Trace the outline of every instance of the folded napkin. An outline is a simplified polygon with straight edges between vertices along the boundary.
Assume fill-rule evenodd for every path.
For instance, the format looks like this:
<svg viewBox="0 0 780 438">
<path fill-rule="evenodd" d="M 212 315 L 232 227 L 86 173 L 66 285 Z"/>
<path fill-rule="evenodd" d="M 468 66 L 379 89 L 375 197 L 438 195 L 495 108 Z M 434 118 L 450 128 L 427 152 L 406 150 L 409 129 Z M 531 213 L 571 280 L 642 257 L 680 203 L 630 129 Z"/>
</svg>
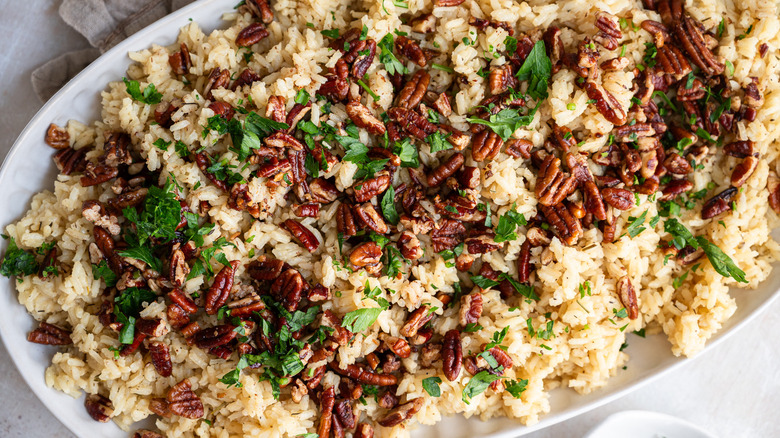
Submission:
<svg viewBox="0 0 780 438">
<path fill-rule="evenodd" d="M 63 54 L 47 62 L 33 71 L 31 79 L 34 90 L 42 101 L 46 101 L 74 76 L 104 52 L 129 36 L 160 18 L 192 2 L 194 0 L 64 0 L 60 6 L 59 13 L 63 20 L 86 38 L 92 47 Z"/>
</svg>

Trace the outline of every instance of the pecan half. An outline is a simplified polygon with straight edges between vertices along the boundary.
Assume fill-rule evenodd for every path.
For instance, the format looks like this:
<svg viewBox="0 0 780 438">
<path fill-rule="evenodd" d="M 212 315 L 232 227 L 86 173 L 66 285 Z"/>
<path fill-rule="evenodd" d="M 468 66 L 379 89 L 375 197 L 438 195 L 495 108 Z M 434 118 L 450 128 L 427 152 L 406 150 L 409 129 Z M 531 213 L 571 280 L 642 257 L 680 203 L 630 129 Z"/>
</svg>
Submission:
<svg viewBox="0 0 780 438">
<path fill-rule="evenodd" d="M 716 195 L 707 201 L 705 203 L 702 208 L 701 215 L 702 219 L 709 219 L 719 215 L 729 210 L 732 208 L 731 201 L 733 197 L 737 194 L 738 190 L 736 187 L 731 187 Z"/>
<path fill-rule="evenodd" d="M 149 342 L 148 348 L 153 366 L 160 376 L 165 377 L 169 377 L 172 373 L 172 364 L 168 345 L 162 342 Z"/>
<path fill-rule="evenodd" d="M 269 33 L 263 23 L 256 22 L 249 25 L 239 32 L 235 41 L 237 46 L 242 47 L 248 47 L 257 43 L 269 35 Z"/>
<path fill-rule="evenodd" d="M 399 237 L 397 244 L 402 256 L 409 260 L 416 260 L 422 257 L 424 253 L 419 240 L 415 234 L 410 231 L 403 231 Z"/>
<path fill-rule="evenodd" d="M 303 151 L 304 149 L 303 144 L 291 135 L 284 132 L 278 131 L 265 138 L 264 141 L 265 145 L 269 147 L 282 148 L 288 148 L 292 149 L 296 151 Z"/>
<path fill-rule="evenodd" d="M 460 332 L 456 329 L 452 329 L 445 334 L 442 346 L 441 353 L 443 364 L 443 372 L 446 378 L 450 381 L 455 381 L 459 377 L 461 370 L 463 357 L 462 350 L 462 345 L 460 336 Z"/>
<path fill-rule="evenodd" d="M 618 295 L 624 307 L 626 308 L 629 318 L 633 320 L 638 318 L 639 312 L 636 293 L 629 277 L 625 276 L 620 278 L 617 284 Z"/>
<path fill-rule="evenodd" d="M 505 92 L 509 89 L 515 87 L 517 83 L 512 67 L 508 64 L 506 64 L 493 68 L 490 72 L 488 78 L 488 86 L 489 90 L 492 95 L 498 95 Z"/>
<path fill-rule="evenodd" d="M 374 430 L 372 426 L 366 423 L 359 423 L 353 438 L 373 438 L 374 434 Z"/>
<path fill-rule="evenodd" d="M 406 108 L 398 107 L 394 107 L 386 111 L 390 119 L 398 124 L 400 129 L 408 133 L 421 140 L 425 139 L 428 135 L 432 134 L 438 130 L 437 126 L 428 121 L 425 117 L 414 111 Z"/>
<path fill-rule="evenodd" d="M 676 153 L 670 153 L 664 161 L 664 166 L 668 172 L 677 175 L 686 175 L 694 170 L 691 165 L 687 160 Z"/>
<path fill-rule="evenodd" d="M 268 24 L 272 22 L 274 18 L 273 12 L 269 4 L 268 0 L 247 0 L 245 3 L 248 8 L 254 16 L 260 18 L 263 23 Z"/>
<path fill-rule="evenodd" d="M 676 38 L 693 62 L 703 70 L 707 76 L 720 75 L 724 70 L 724 65 L 720 63 L 707 45 L 704 32 L 704 26 L 689 15 L 683 13 L 682 20 L 675 23 L 672 30 Z"/>
<path fill-rule="evenodd" d="M 398 35 L 395 40 L 395 48 L 397 52 L 416 64 L 421 67 L 425 67 L 427 64 L 427 59 L 424 52 L 420 47 L 418 43 L 403 35 Z"/>
<path fill-rule="evenodd" d="M 329 438 L 334 421 L 333 416 L 333 410 L 335 403 L 335 387 L 329 387 L 324 389 L 320 397 L 320 422 L 317 430 L 319 438 Z"/>
<path fill-rule="evenodd" d="M 412 110 L 416 108 L 422 100 L 428 88 L 430 81 L 430 76 L 426 70 L 419 70 L 414 73 L 410 79 L 401 90 L 396 101 L 396 106 L 398 107 Z"/>
<path fill-rule="evenodd" d="M 403 337 L 414 337 L 421 328 L 433 318 L 433 314 L 427 306 L 422 306 L 410 314 L 405 323 L 401 328 L 399 332 Z"/>
<path fill-rule="evenodd" d="M 61 174 L 65 175 L 69 175 L 74 172 L 79 172 L 84 170 L 86 165 L 85 156 L 85 149 L 76 150 L 70 147 L 61 150 L 54 155 L 53 159 Z"/>
<path fill-rule="evenodd" d="M 350 205 L 342 202 L 337 206 L 336 215 L 337 231 L 346 238 L 356 235 L 357 229 L 354 216 Z"/>
<path fill-rule="evenodd" d="M 199 397 L 193 392 L 189 380 L 185 379 L 178 383 L 170 389 L 166 399 L 169 404 L 169 408 L 171 412 L 182 417 L 192 419 L 201 418 L 204 414 L 204 407 Z"/>
<path fill-rule="evenodd" d="M 355 216 L 360 223 L 379 234 L 385 234 L 390 230 L 382 217 L 373 205 L 369 202 L 354 207 L 353 211 Z"/>
<path fill-rule="evenodd" d="M 188 74 L 192 64 L 188 46 L 183 41 L 180 45 L 180 50 L 169 55 L 168 62 L 174 74 L 179 75 L 184 75 Z"/>
<path fill-rule="evenodd" d="M 207 99 L 212 99 L 212 90 L 217 89 L 223 88 L 227 88 L 229 84 L 230 80 L 230 71 L 226 69 L 223 70 L 216 66 L 210 73 L 207 79 L 207 81 L 204 87 L 203 94 Z"/>
<path fill-rule="evenodd" d="M 662 192 L 662 196 L 658 199 L 663 201 L 667 201 L 671 200 L 684 193 L 690 190 L 694 187 L 694 184 L 690 181 L 686 179 L 680 179 L 678 180 L 673 180 L 666 185 Z"/>
<path fill-rule="evenodd" d="M 261 256 L 249 265 L 247 269 L 248 274 L 254 279 L 258 281 L 272 281 L 279 277 L 286 265 L 284 261 L 277 259 L 270 259 L 265 256 Z"/>
<path fill-rule="evenodd" d="M 314 234 L 308 227 L 293 219 L 287 219 L 282 223 L 282 227 L 288 231 L 296 240 L 310 252 L 314 252 L 318 247 L 320 242 Z"/>
<path fill-rule="evenodd" d="M 481 173 L 479 167 L 465 166 L 460 171 L 457 175 L 457 178 L 459 186 L 465 189 L 474 189 L 478 188 L 481 181 Z"/>
<path fill-rule="evenodd" d="M 456 173 L 463 165 L 465 158 L 461 153 L 456 153 L 452 155 L 433 170 L 427 177 L 427 182 L 430 187 L 436 187 L 442 184 L 448 178 Z"/>
<path fill-rule="evenodd" d="M 475 135 L 472 140 L 472 157 L 475 161 L 480 162 L 487 160 L 491 160 L 496 157 L 504 143 L 501 137 L 493 131 L 486 129 Z"/>
<path fill-rule="evenodd" d="M 98 394 L 88 394 L 85 399 L 85 407 L 90 417 L 99 422 L 108 422 L 114 414 L 113 404 L 108 398 Z"/>
<path fill-rule="evenodd" d="M 355 247 L 349 255 L 349 261 L 354 270 L 364 269 L 372 275 L 379 275 L 382 267 L 381 256 L 382 258 L 382 250 L 377 243 L 372 241 L 368 242 L 364 242 Z"/>
<path fill-rule="evenodd" d="M 723 152 L 728 155 L 738 158 L 745 158 L 754 154 L 754 145 L 753 141 L 748 140 L 746 141 L 738 141 L 727 144 L 723 147 Z"/>
<path fill-rule="evenodd" d="M 71 333 L 68 331 L 54 325 L 45 322 L 41 322 L 39 327 L 29 333 L 27 338 L 29 342 L 46 345 L 68 345 L 72 344 Z"/>
<path fill-rule="evenodd" d="M 560 168 L 561 160 L 550 153 L 544 160 L 539 169 L 535 190 L 535 194 L 540 204 L 547 206 L 552 206 L 561 202 L 575 190 L 576 186 L 576 179 L 571 175 L 564 173 Z"/>
<path fill-rule="evenodd" d="M 574 245 L 582 234 L 582 228 L 579 219 L 572 214 L 563 204 L 559 204 L 552 206 L 541 205 L 540 209 L 561 241 L 567 245 Z"/>
<path fill-rule="evenodd" d="M 284 305 L 288 311 L 293 312 L 297 309 L 305 287 L 306 287 L 305 281 L 298 270 L 290 268 L 282 272 L 280 276 L 272 283 L 270 291 L 273 296 Z"/>
<path fill-rule="evenodd" d="M 354 193 L 354 200 L 359 203 L 366 202 L 386 191 L 390 185 L 391 180 L 388 172 L 384 171 L 379 173 L 374 177 L 357 183 L 353 185 Z"/>
<path fill-rule="evenodd" d="M 420 410 L 424 403 L 424 399 L 422 397 L 418 397 L 396 407 L 384 417 L 377 422 L 384 427 L 393 427 L 398 425 L 409 419 Z"/>
<path fill-rule="evenodd" d="M 366 129 L 370 133 L 377 136 L 380 136 L 384 134 L 386 130 L 384 123 L 372 114 L 368 108 L 363 105 L 358 101 L 350 101 L 346 107 L 346 111 L 351 120 L 360 128 Z"/>
<path fill-rule="evenodd" d="M 617 126 L 625 124 L 627 120 L 627 114 L 615 97 L 601 85 L 589 79 L 585 82 L 584 86 L 589 99 L 594 99 L 598 111 L 610 122 Z"/>
<path fill-rule="evenodd" d="M 143 429 L 139 429 L 141 430 L 137 430 L 133 435 L 133 438 L 164 438 L 162 435 L 152 431 Z"/>
<path fill-rule="evenodd" d="M 237 327 L 230 324 L 224 324 L 209 328 L 203 329 L 194 334 L 193 338 L 195 345 L 202 349 L 207 350 L 227 344 L 237 337 L 237 333 L 233 330 Z"/>
<path fill-rule="evenodd" d="M 396 385 L 398 382 L 398 378 L 392 375 L 375 373 L 359 365 L 355 364 L 347 365 L 347 368 L 340 368 L 336 360 L 329 363 L 332 370 L 339 374 L 350 378 L 360 383 L 379 386 L 389 386 Z"/>
<path fill-rule="evenodd" d="M 169 266 L 169 278 L 172 284 L 176 287 L 181 287 L 184 283 L 188 274 L 190 273 L 190 268 L 186 261 L 184 253 L 182 250 L 178 248 L 172 251 Z"/>
<path fill-rule="evenodd" d="M 474 293 L 461 297 L 461 305 L 459 319 L 460 324 L 465 327 L 471 324 L 476 324 L 482 313 L 483 307 L 483 296 L 478 292 L 474 292 Z"/>
<path fill-rule="evenodd" d="M 210 181 L 216 186 L 224 191 L 228 190 L 227 186 L 224 181 L 220 180 L 212 173 L 208 171 L 212 160 L 207 154 L 203 153 L 195 154 L 195 160 L 196 164 L 201 171 L 207 178 Z"/>
<path fill-rule="evenodd" d="M 434 6 L 441 7 L 452 7 L 457 6 L 465 2 L 465 0 L 434 0 L 433 2 Z"/>
<path fill-rule="evenodd" d="M 80 179 L 80 184 L 84 187 L 88 187 L 100 184 L 108 181 L 114 178 L 118 175 L 118 168 L 107 165 L 95 165 L 92 163 L 87 163 L 84 175 Z"/>
<path fill-rule="evenodd" d="M 241 263 L 235 260 L 230 262 L 230 266 L 224 266 L 216 276 L 205 297 L 205 309 L 207 314 L 212 315 L 216 314 L 219 310 L 227 301 L 230 295 L 234 279 L 235 271 Z"/>
<path fill-rule="evenodd" d="M 731 177 L 731 185 L 738 188 L 742 186 L 752 174 L 755 170 L 758 164 L 759 159 L 754 156 L 748 156 L 734 168 Z"/>
<path fill-rule="evenodd" d="M 322 178 L 316 178 L 309 183 L 309 193 L 312 202 L 316 202 L 322 204 L 326 204 L 335 201 L 338 196 L 338 191 L 334 184 L 329 181 Z"/>
<path fill-rule="evenodd" d="M 70 147 L 70 138 L 69 134 L 65 129 L 61 128 L 58 125 L 51 123 L 48 128 L 44 139 L 47 144 L 51 147 L 55 149 L 61 150 Z"/>
<path fill-rule="evenodd" d="M 162 337 L 167 334 L 169 330 L 165 321 L 160 318 L 139 318 L 136 322 L 136 328 L 138 332 L 152 338 Z"/>
<path fill-rule="evenodd" d="M 627 210 L 633 207 L 635 203 L 634 196 L 632 192 L 628 190 L 620 188 L 604 188 L 601 192 L 605 202 L 617 209 L 622 210 Z"/>
</svg>

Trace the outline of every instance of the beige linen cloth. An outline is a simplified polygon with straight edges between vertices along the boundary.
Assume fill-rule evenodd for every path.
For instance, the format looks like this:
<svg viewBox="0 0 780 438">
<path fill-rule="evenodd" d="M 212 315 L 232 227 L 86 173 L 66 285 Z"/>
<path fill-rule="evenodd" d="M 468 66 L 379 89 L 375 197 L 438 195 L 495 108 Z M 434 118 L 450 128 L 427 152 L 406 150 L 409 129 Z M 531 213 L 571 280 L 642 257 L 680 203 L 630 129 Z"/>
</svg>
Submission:
<svg viewBox="0 0 780 438">
<path fill-rule="evenodd" d="M 194 0 L 63 0 L 59 9 L 59 13 L 63 20 L 86 38 L 92 47 L 62 54 L 34 70 L 31 79 L 34 90 L 42 101 L 46 101 L 74 76 L 103 53 L 126 38 L 162 17 L 192 2 Z"/>
</svg>

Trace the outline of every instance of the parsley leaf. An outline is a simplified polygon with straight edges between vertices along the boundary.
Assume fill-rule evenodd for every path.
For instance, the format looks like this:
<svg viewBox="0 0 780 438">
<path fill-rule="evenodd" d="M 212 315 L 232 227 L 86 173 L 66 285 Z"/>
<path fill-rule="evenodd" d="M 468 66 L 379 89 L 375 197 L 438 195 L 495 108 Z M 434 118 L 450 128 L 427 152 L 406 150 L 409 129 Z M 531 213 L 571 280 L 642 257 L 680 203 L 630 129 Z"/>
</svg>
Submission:
<svg viewBox="0 0 780 438">
<path fill-rule="evenodd" d="M 521 283 L 516 280 L 510 276 L 506 273 L 501 273 L 499 277 L 501 279 L 506 280 L 512 285 L 516 292 L 527 298 L 535 300 L 539 300 L 539 296 L 536 294 L 534 289 L 532 285 Z"/>
<path fill-rule="evenodd" d="M 745 283 L 749 283 L 745 276 L 745 272 L 738 267 L 729 256 L 724 253 L 720 248 L 710 242 L 702 236 L 698 236 L 696 239 L 716 271 L 723 276 L 732 278 L 738 282 Z"/>
<path fill-rule="evenodd" d="M 462 392 L 462 401 L 469 405 L 472 398 L 484 392 L 492 382 L 501 379 L 501 377 L 492 374 L 485 370 L 483 370 L 472 377 Z"/>
<path fill-rule="evenodd" d="M 97 279 L 102 278 L 105 282 L 107 287 L 112 287 L 116 284 L 117 280 L 117 276 L 108 266 L 106 260 L 101 260 L 99 264 L 92 264 L 92 268 L 93 278 Z"/>
<path fill-rule="evenodd" d="M 522 81 L 525 80 L 529 81 L 528 90 L 528 94 L 532 97 L 538 100 L 542 100 L 546 99 L 548 95 L 547 91 L 549 78 L 551 77 L 552 69 L 552 65 L 551 61 L 547 55 L 544 42 L 540 40 L 536 42 L 534 46 L 526 58 L 523 64 L 516 74 L 517 78 Z"/>
<path fill-rule="evenodd" d="M 379 61 L 383 63 L 389 75 L 393 75 L 397 73 L 404 74 L 408 73 L 408 70 L 403 63 L 400 62 L 393 52 L 394 46 L 394 37 L 389 33 L 379 41 L 378 45 L 380 52 L 378 56 Z"/>
<path fill-rule="evenodd" d="M 376 320 L 383 309 L 381 308 L 362 308 L 348 313 L 343 317 L 342 326 L 346 328 L 351 332 L 356 333 L 361 332 L 369 328 Z"/>
<path fill-rule="evenodd" d="M 514 380 L 508 380 L 505 385 L 505 390 L 511 394 L 515 398 L 520 398 L 522 393 L 527 389 L 528 379 L 522 379 L 518 381 Z"/>
<path fill-rule="evenodd" d="M 451 144 L 447 139 L 449 136 L 449 134 L 445 135 L 438 131 L 426 136 L 426 141 L 430 146 L 430 152 L 434 153 L 445 150 L 452 149 L 453 146 Z"/>
<path fill-rule="evenodd" d="M 392 184 L 384 194 L 381 200 L 381 207 L 383 215 L 391 224 L 396 225 L 399 221 L 399 214 L 397 213 L 394 200 L 395 196 L 395 191 Z"/>
<path fill-rule="evenodd" d="M 443 381 L 438 377 L 429 377 L 422 380 L 422 384 L 423 388 L 430 396 L 435 397 L 441 397 L 441 390 L 439 384 Z"/>
<path fill-rule="evenodd" d="M 643 225 L 645 221 L 647 213 L 647 209 L 637 217 L 629 216 L 628 221 L 629 225 L 626 227 L 624 235 L 627 234 L 632 238 L 633 238 L 642 233 L 646 229 Z"/>
<path fill-rule="evenodd" d="M 483 289 L 486 289 L 497 286 L 500 284 L 498 281 L 495 281 L 480 275 L 475 276 L 470 277 L 473 283 Z"/>
<path fill-rule="evenodd" d="M 143 91 L 141 91 L 139 82 L 134 80 L 129 80 L 123 76 L 123 80 L 126 86 L 126 92 L 135 100 L 147 104 L 152 105 L 160 103 L 162 99 L 162 94 L 157 91 L 155 85 L 150 83 Z"/>
<path fill-rule="evenodd" d="M 410 167 L 415 168 L 419 167 L 419 158 L 416 146 L 411 142 L 409 138 L 405 138 L 402 142 L 396 142 L 393 148 L 393 153 L 397 155 L 401 162 L 401 167 Z"/>
<path fill-rule="evenodd" d="M 495 232 L 494 241 L 498 243 L 514 240 L 518 237 L 515 232 L 516 227 L 527 225 L 527 221 L 523 215 L 513 210 L 510 210 L 500 217 Z"/>
<path fill-rule="evenodd" d="M 36 260 L 35 256 L 32 252 L 20 249 L 13 238 L 9 238 L 9 244 L 4 257 L 0 266 L 0 274 L 6 277 L 17 276 L 17 277 L 34 274 L 38 271 L 39 265 Z"/>
<path fill-rule="evenodd" d="M 466 119 L 471 123 L 483 124 L 489 127 L 505 141 L 509 139 L 515 131 L 521 127 L 530 124 L 533 119 L 533 113 L 525 116 L 520 115 L 517 109 L 507 108 L 500 111 L 496 114 L 492 114 L 488 120 L 472 117 Z"/>
<path fill-rule="evenodd" d="M 120 344 L 130 344 L 133 342 L 135 333 L 135 323 L 143 307 L 143 302 L 150 303 L 156 300 L 157 295 L 153 292 L 149 290 L 131 287 L 126 289 L 119 295 L 115 298 L 114 311 L 117 321 L 123 324 L 119 337 Z"/>
</svg>

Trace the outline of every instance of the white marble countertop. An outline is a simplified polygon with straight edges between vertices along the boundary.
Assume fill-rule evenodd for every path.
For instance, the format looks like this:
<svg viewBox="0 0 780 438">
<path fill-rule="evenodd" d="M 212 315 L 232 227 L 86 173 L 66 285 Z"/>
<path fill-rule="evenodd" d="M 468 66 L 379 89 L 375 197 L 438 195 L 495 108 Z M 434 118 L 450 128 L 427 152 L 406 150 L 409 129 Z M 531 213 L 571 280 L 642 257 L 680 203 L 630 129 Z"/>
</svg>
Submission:
<svg viewBox="0 0 780 438">
<path fill-rule="evenodd" d="M 532 438 L 580 437 L 608 415 L 622 410 L 639 409 L 658 411 L 684 418 L 722 437 L 780 437 L 780 418 L 777 413 L 780 399 L 780 301 L 778 300 L 756 319 L 715 348 L 661 379 L 611 403 L 552 427 L 528 435 Z M 0 94 L 0 157 L 4 157 L 18 135 L 42 104 L 33 92 L 30 82 L 30 74 L 34 68 L 63 52 L 87 47 L 87 41 L 62 22 L 57 14 L 58 0 L 0 0 Z M 69 438 L 75 436 L 52 416 L 28 388 L 11 361 L 4 346 L 0 347 L 0 437 L 30 437 Z"/>
</svg>

